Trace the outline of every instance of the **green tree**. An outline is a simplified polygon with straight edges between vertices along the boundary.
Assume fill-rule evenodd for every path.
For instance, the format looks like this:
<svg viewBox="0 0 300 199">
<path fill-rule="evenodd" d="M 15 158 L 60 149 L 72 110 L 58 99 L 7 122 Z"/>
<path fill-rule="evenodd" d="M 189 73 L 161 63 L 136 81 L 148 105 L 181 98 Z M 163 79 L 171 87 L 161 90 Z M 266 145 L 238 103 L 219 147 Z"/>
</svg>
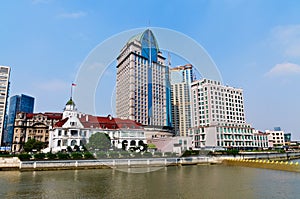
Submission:
<svg viewBox="0 0 300 199">
<path fill-rule="evenodd" d="M 33 149 L 34 151 L 34 149 L 38 151 L 39 151 L 44 148 L 44 143 L 40 141 L 38 141 L 34 139 L 30 139 L 25 143 L 24 148 L 24 150 L 27 152 L 32 152 Z"/>
<path fill-rule="evenodd" d="M 87 144 L 87 148 L 90 149 L 95 150 L 97 149 L 103 151 L 107 150 L 111 148 L 111 142 L 109 137 L 106 133 L 102 133 L 98 132 L 94 134 L 89 138 L 89 143 Z"/>
</svg>

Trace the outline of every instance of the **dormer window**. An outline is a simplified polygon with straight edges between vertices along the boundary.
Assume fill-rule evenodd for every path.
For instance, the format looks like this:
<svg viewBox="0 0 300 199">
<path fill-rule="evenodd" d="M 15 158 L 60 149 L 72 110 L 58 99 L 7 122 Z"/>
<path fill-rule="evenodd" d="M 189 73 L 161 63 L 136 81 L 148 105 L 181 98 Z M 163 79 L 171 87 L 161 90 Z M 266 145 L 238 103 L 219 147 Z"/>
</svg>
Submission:
<svg viewBox="0 0 300 199">
<path fill-rule="evenodd" d="M 72 126 L 75 126 L 76 124 L 76 122 L 70 122 L 71 127 Z"/>
</svg>

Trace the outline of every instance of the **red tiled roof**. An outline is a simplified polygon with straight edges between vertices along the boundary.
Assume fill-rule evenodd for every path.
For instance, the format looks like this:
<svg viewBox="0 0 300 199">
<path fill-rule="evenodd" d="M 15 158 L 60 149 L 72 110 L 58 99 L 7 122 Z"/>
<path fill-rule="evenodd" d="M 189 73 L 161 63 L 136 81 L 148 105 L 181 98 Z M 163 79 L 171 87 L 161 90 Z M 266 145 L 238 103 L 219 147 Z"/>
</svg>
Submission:
<svg viewBox="0 0 300 199">
<path fill-rule="evenodd" d="M 53 119 L 60 120 L 62 119 L 62 115 L 64 114 L 60 113 L 55 113 L 48 112 L 44 113 L 26 113 L 26 117 L 29 119 L 32 119 L 34 116 L 39 115 L 47 116 L 47 119 Z"/>
<path fill-rule="evenodd" d="M 85 128 L 93 128 L 112 129 L 128 128 L 133 129 L 138 129 L 142 128 L 142 125 L 134 121 L 130 120 L 125 120 L 118 118 L 114 118 L 110 116 L 105 117 L 88 115 L 84 115 L 79 118 L 79 119 Z"/>
<path fill-rule="evenodd" d="M 61 120 L 54 124 L 54 127 L 61 127 L 66 123 L 69 118 L 64 118 L 66 119 Z"/>
</svg>

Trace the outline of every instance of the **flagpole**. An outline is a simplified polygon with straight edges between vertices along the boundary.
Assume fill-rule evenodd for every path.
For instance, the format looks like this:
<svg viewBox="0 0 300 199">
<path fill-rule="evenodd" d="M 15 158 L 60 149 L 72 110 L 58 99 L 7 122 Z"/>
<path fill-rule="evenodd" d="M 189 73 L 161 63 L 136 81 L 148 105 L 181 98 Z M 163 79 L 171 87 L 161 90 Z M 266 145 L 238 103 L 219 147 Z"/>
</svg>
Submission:
<svg viewBox="0 0 300 199">
<path fill-rule="evenodd" d="M 72 101 L 72 97 L 73 91 L 72 93 L 73 89 L 73 82 L 71 85 L 71 94 L 70 98 Z"/>
</svg>

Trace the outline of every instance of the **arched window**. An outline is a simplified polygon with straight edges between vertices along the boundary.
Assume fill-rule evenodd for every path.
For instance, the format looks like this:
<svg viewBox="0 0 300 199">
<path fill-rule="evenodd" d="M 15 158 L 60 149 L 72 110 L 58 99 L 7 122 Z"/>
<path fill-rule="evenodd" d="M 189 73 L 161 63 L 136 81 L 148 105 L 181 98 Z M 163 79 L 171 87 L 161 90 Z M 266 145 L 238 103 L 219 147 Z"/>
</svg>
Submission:
<svg viewBox="0 0 300 199">
<path fill-rule="evenodd" d="M 76 140 L 72 140 L 71 142 L 71 146 L 73 146 L 77 145 L 77 141 Z"/>
<path fill-rule="evenodd" d="M 136 142 L 137 141 L 133 140 L 130 142 L 130 146 L 136 146 Z"/>
</svg>

